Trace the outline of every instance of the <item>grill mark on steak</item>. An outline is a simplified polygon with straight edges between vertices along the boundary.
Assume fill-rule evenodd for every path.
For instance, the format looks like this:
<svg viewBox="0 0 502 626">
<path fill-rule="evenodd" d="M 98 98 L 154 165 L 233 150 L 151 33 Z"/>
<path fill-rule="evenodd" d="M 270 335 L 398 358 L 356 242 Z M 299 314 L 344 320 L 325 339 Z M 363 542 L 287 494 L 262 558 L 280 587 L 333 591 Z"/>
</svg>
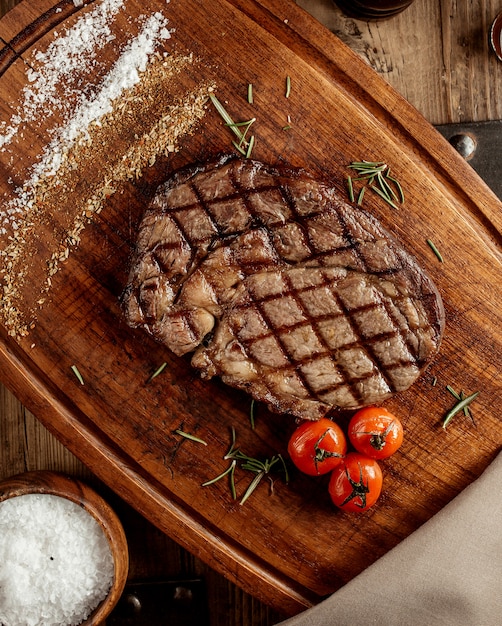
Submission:
<svg viewBox="0 0 502 626">
<path fill-rule="evenodd" d="M 303 383 L 311 395 L 333 391 L 343 386 L 370 379 L 374 374 L 373 370 L 356 378 L 342 366 L 337 367 L 344 377 L 342 381 L 317 390 L 313 390 L 308 380 L 301 372 L 301 366 L 319 359 L 327 357 L 336 362 L 332 352 L 319 330 L 318 324 L 325 320 L 348 319 L 357 338 L 363 334 L 361 327 L 354 319 L 354 315 L 379 309 L 384 307 L 391 318 L 391 313 L 387 309 L 383 301 L 365 305 L 351 311 L 345 307 L 341 299 L 331 288 L 332 286 L 326 277 L 323 285 L 332 291 L 341 310 L 337 315 L 326 314 L 315 319 L 310 318 L 298 295 L 304 291 L 311 291 L 315 288 L 310 286 L 302 290 L 295 290 L 286 276 L 282 276 L 285 282 L 290 284 L 288 290 L 282 292 L 281 296 L 273 295 L 261 300 L 252 300 L 254 304 L 264 319 L 268 328 L 267 332 L 248 340 L 240 339 L 243 344 L 249 349 L 255 341 L 273 337 L 277 338 L 289 367 L 299 368 L 299 374 Z M 273 301 L 279 297 L 291 297 L 309 320 L 308 324 L 311 325 L 322 348 L 314 355 L 310 355 L 302 359 L 293 359 L 281 338 L 283 334 L 305 326 L 306 321 L 299 321 L 286 327 L 278 327 L 268 317 L 263 307 L 264 303 Z M 338 349 L 360 348 L 365 351 L 371 360 L 376 363 L 392 394 L 397 391 L 392 380 L 385 371 L 414 364 L 412 360 L 401 359 L 384 367 L 380 358 L 372 348 L 372 344 L 398 337 L 402 338 L 404 345 L 411 350 L 407 342 L 407 338 L 396 330 L 392 330 L 365 338 L 365 342 L 361 345 L 358 339 L 343 345 Z M 365 399 L 360 394 L 355 394 L 355 398 L 359 403 Z M 233 328 L 234 333 L 238 336 L 238 328 Z"/>
<path fill-rule="evenodd" d="M 191 362 L 205 378 L 218 375 L 229 384 L 249 391 L 256 399 L 266 401 L 272 409 L 315 420 L 334 408 L 354 408 L 379 401 L 410 386 L 438 348 L 443 327 L 443 312 L 439 293 L 420 267 L 371 216 L 343 202 L 332 189 L 301 172 L 278 171 L 257 162 L 227 159 L 179 172 L 159 189 L 143 219 L 124 301 L 126 318 L 131 326 L 142 326 L 179 355 L 196 350 Z"/>
</svg>

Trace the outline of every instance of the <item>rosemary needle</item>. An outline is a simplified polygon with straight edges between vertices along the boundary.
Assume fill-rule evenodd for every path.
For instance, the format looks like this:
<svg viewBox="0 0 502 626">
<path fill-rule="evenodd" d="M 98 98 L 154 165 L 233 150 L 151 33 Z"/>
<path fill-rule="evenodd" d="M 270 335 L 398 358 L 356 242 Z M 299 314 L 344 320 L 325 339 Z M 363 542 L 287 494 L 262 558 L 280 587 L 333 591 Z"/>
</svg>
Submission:
<svg viewBox="0 0 502 626">
<path fill-rule="evenodd" d="M 354 202 L 355 197 L 354 196 L 354 192 L 352 178 L 353 177 L 349 176 L 347 178 L 347 184 L 349 199 L 352 202 Z"/>
<path fill-rule="evenodd" d="M 426 240 L 426 241 L 429 246 L 432 250 L 438 259 L 441 263 L 443 262 L 443 258 L 441 254 L 434 243 L 429 239 Z"/>
<path fill-rule="evenodd" d="M 181 430 L 182 429 L 178 429 L 173 432 L 189 440 L 202 444 L 206 446 L 209 445 L 204 440 L 196 436 Z"/>
<path fill-rule="evenodd" d="M 461 391 L 459 395 L 450 385 L 447 385 L 446 388 L 458 401 L 461 401 L 465 399 L 465 395 L 463 391 Z M 468 406 L 464 406 L 463 411 L 465 416 L 471 418 L 471 420 L 473 419 Z"/>
<path fill-rule="evenodd" d="M 359 196 L 358 194 L 357 205 L 361 206 L 365 192 L 365 187 L 363 187 L 360 191 Z"/>
<path fill-rule="evenodd" d="M 390 171 L 389 169 L 385 177 L 389 180 L 394 183 L 394 184 L 398 190 L 400 198 L 400 202 L 403 203 L 405 202 L 405 198 L 403 190 L 398 180 L 393 177 L 390 176 Z"/>
<path fill-rule="evenodd" d="M 254 103 L 253 94 L 253 84 L 251 83 L 248 84 L 247 93 L 247 100 L 249 104 L 253 104 Z"/>
<path fill-rule="evenodd" d="M 370 185 L 370 189 L 371 189 L 381 197 L 391 206 L 396 209 L 398 209 L 398 207 L 388 195 L 387 193 L 380 188 L 375 185 Z"/>
<path fill-rule="evenodd" d="M 148 382 L 150 382 L 163 372 L 167 365 L 167 363 L 165 362 L 163 363 L 162 363 L 160 367 L 159 366 L 150 377 L 148 380 Z"/>
<path fill-rule="evenodd" d="M 255 137 L 253 134 L 250 138 L 246 152 L 245 156 L 247 157 L 245 158 L 250 158 L 252 150 L 254 146 L 255 141 Z"/>
<path fill-rule="evenodd" d="M 250 410 L 250 419 L 251 429 L 254 430 L 255 430 L 255 402 L 254 397 L 251 401 Z"/>
<path fill-rule="evenodd" d="M 230 481 L 230 486 L 232 497 L 235 501 L 236 497 L 235 481 L 234 476 L 235 472 L 235 468 L 238 462 L 234 459 L 226 470 L 219 475 L 214 478 L 203 483 L 202 482 L 202 487 L 212 485 L 226 476 L 229 475 Z"/>
<path fill-rule="evenodd" d="M 240 141 L 242 138 L 242 134 L 238 127 L 235 123 L 222 104 L 214 94 L 210 92 L 209 96 L 213 104 L 220 115 L 229 127 L 234 133 Z"/>
<path fill-rule="evenodd" d="M 291 93 L 291 77 L 288 75 L 286 78 L 286 88 L 285 97 L 288 99 Z"/>
<path fill-rule="evenodd" d="M 260 471 L 254 478 L 248 487 L 239 504 L 242 506 L 247 500 L 256 488 L 265 474 L 265 471 Z"/>
<path fill-rule="evenodd" d="M 458 401 L 462 400 L 461 396 L 449 385 L 447 385 L 446 388 Z"/>
<path fill-rule="evenodd" d="M 73 372 L 77 378 L 81 385 L 84 385 L 84 381 L 82 376 L 76 365 L 72 365 L 71 368 Z"/>
</svg>

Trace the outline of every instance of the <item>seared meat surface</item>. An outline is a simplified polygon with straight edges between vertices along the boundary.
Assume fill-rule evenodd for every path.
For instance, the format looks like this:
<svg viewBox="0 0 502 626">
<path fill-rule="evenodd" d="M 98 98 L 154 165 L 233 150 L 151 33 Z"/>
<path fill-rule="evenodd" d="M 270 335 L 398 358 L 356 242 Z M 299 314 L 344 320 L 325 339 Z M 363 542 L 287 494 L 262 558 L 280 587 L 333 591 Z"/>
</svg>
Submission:
<svg viewBox="0 0 502 626">
<path fill-rule="evenodd" d="M 267 403 L 272 410 L 316 420 L 332 409 L 350 409 L 381 402 L 393 394 L 409 388 L 439 348 L 444 322 L 443 303 L 434 285 L 412 257 L 369 214 L 342 201 L 334 189 L 300 171 L 280 171 L 255 161 L 223 158 L 215 162 L 182 170 L 160 187 L 142 221 L 123 304 L 128 324 L 143 328 L 179 356 L 193 351 L 192 364 L 205 377 L 220 376 L 225 383 L 248 391 L 255 399 Z"/>
</svg>

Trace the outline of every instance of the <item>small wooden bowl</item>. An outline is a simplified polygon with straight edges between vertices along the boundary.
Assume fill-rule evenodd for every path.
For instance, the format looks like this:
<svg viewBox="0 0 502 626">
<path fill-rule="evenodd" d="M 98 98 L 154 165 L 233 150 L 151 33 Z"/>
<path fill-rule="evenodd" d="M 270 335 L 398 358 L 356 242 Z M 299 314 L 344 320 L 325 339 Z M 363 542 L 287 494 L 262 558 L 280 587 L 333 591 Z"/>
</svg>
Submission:
<svg viewBox="0 0 502 626">
<path fill-rule="evenodd" d="M 500 61 L 502 61 L 502 12 L 497 15 L 492 24 L 490 31 L 490 40 L 493 50 Z"/>
<path fill-rule="evenodd" d="M 109 543 L 114 562 L 114 576 L 112 585 L 106 597 L 91 613 L 81 626 L 97 626 L 103 622 L 113 609 L 121 597 L 128 576 L 129 560 L 127 541 L 123 528 L 116 514 L 106 502 L 91 488 L 81 481 L 56 472 L 46 471 L 34 471 L 17 475 L 0 481 L 0 502 L 13 497 L 29 494 L 45 494 L 58 496 L 66 498 L 84 508 L 100 525 Z"/>
</svg>

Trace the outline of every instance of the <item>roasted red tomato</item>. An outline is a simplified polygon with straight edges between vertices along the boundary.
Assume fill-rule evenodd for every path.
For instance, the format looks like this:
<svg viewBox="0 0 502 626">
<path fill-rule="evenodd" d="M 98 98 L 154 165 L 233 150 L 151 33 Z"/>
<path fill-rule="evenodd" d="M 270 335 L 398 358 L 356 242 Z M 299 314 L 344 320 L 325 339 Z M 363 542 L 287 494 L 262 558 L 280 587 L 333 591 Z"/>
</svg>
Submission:
<svg viewBox="0 0 502 626">
<path fill-rule="evenodd" d="M 329 472 L 340 463 L 347 451 L 347 444 L 345 436 L 341 428 L 334 422 L 326 418 L 315 421 L 304 421 L 293 433 L 288 444 L 288 452 L 291 459 L 302 472 L 313 476 L 325 474 Z"/>
<path fill-rule="evenodd" d="M 400 420 L 384 408 L 374 407 L 368 407 L 362 409 L 355 413 L 350 422 L 348 428 L 348 436 L 351 443 L 356 450 L 361 453 L 375 459 L 384 459 L 389 457 L 401 446 L 403 439 L 403 428 Z"/>
<path fill-rule="evenodd" d="M 372 506 L 378 499 L 381 493 L 383 478 L 381 470 L 377 461 L 359 453 L 350 452 L 332 472 L 328 488 L 331 499 L 336 506 L 346 511 L 355 512 L 363 512 Z"/>
</svg>

